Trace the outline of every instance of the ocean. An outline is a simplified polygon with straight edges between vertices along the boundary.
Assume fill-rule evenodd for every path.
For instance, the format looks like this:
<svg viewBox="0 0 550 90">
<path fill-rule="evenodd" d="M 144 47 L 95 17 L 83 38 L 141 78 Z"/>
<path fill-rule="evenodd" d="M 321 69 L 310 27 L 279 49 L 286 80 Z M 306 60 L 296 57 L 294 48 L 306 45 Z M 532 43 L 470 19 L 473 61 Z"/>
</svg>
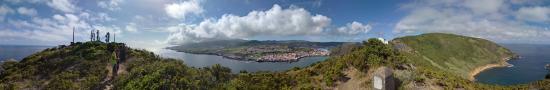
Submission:
<svg viewBox="0 0 550 90">
<path fill-rule="evenodd" d="M 549 70 L 545 69 L 545 65 L 550 63 L 550 45 L 542 45 L 520 44 L 503 44 L 501 45 L 509 49 L 521 57 L 507 61 L 514 66 L 508 67 L 501 67 L 489 69 L 481 72 L 475 77 L 478 82 L 489 84 L 506 85 L 510 85 L 523 84 L 539 80 L 543 80 L 546 74 L 550 72 Z"/>
<path fill-rule="evenodd" d="M 43 50 L 52 46 L 39 46 L 21 45 L 0 45 L 0 62 L 10 59 L 14 59 L 18 61 L 23 59 L 23 58 L 28 56 L 32 54 Z"/>
</svg>

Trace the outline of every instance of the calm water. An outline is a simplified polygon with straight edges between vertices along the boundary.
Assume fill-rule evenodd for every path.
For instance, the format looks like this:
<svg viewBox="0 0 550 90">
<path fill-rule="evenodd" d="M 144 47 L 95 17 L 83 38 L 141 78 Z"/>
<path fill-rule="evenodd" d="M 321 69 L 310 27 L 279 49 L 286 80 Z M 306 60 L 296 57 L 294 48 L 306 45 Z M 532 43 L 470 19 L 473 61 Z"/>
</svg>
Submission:
<svg viewBox="0 0 550 90">
<path fill-rule="evenodd" d="M 47 48 L 50 46 L 33 46 L 15 45 L 0 45 L 0 62 L 5 60 L 10 59 L 20 60 L 27 56 L 28 56 L 36 52 L 42 51 L 42 50 Z"/>
<path fill-rule="evenodd" d="M 515 53 L 519 54 L 521 58 L 517 59 L 510 60 L 507 62 L 514 65 L 511 67 L 503 67 L 486 70 L 478 74 L 476 78 L 479 82 L 491 84 L 506 85 L 522 84 L 531 82 L 544 79 L 545 76 L 549 71 L 544 68 L 545 64 L 550 64 L 550 45 L 530 45 L 510 44 L 506 44 L 502 46 L 504 46 L 511 50 Z"/>
<path fill-rule="evenodd" d="M 156 51 L 156 53 L 163 57 L 170 58 L 174 58 L 183 60 L 186 65 L 194 67 L 204 67 L 211 66 L 215 64 L 219 64 L 226 67 L 231 68 L 232 72 L 238 72 L 242 70 L 245 70 L 249 72 L 266 71 L 283 71 L 288 70 L 294 67 L 305 67 L 317 62 L 325 60 L 328 57 L 309 57 L 303 58 L 296 62 L 263 62 L 245 61 L 231 60 L 233 59 L 224 58 L 221 56 L 212 55 L 192 54 L 180 52 L 178 52 L 171 50 L 165 49 L 161 49 L 163 50 Z"/>
</svg>

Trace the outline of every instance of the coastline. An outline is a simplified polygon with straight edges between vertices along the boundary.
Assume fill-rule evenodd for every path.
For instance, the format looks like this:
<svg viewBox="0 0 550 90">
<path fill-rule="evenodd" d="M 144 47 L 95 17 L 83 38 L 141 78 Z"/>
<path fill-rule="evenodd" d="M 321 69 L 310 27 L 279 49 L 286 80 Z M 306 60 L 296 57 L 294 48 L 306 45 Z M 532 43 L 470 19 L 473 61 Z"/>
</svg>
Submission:
<svg viewBox="0 0 550 90">
<path fill-rule="evenodd" d="M 300 59 L 308 57 L 325 57 L 323 56 L 316 55 L 312 56 L 306 56 L 298 57 L 297 59 L 287 60 L 259 60 L 253 59 L 243 58 L 232 56 L 224 55 L 220 53 L 202 53 L 190 52 L 175 50 L 173 51 L 179 52 L 193 54 L 210 55 L 220 56 L 224 58 L 231 59 L 229 60 L 245 61 L 263 62 L 290 62 L 290 63 L 299 61 Z M 171 48 L 170 50 L 172 50 Z"/>
<path fill-rule="evenodd" d="M 510 57 L 503 58 L 499 63 L 496 63 L 488 64 L 478 67 L 474 68 L 472 72 L 471 70 L 468 77 L 468 80 L 472 81 L 476 81 L 475 76 L 481 72 L 488 69 L 499 67 L 505 67 L 510 65 L 512 64 L 507 63 L 507 61 L 512 59 L 514 57 L 512 56 Z"/>
</svg>

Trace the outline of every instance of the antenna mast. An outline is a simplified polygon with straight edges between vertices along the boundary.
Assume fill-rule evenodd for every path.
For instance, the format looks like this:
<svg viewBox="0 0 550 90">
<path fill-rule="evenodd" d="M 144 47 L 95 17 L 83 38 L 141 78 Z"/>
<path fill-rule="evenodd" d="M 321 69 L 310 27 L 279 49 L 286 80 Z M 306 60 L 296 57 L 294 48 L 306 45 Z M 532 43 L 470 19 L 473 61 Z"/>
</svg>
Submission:
<svg viewBox="0 0 550 90">
<path fill-rule="evenodd" d="M 74 44 L 74 37 L 75 27 L 73 27 L 72 37 L 72 41 Z"/>
<path fill-rule="evenodd" d="M 116 32 L 113 32 L 113 42 L 116 42 Z"/>
</svg>

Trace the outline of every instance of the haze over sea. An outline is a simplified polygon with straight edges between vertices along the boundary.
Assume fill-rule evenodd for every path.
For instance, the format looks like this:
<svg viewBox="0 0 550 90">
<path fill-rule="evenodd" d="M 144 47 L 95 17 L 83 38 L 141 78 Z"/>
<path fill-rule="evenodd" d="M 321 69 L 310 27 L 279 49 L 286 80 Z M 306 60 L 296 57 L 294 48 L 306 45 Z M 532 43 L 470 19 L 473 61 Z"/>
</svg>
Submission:
<svg viewBox="0 0 550 90">
<path fill-rule="evenodd" d="M 38 52 L 51 46 L 39 46 L 21 45 L 0 45 L 0 61 L 2 61 L 10 59 L 14 59 L 19 61 L 20 60 L 27 56 L 28 56 L 36 52 Z"/>
</svg>

